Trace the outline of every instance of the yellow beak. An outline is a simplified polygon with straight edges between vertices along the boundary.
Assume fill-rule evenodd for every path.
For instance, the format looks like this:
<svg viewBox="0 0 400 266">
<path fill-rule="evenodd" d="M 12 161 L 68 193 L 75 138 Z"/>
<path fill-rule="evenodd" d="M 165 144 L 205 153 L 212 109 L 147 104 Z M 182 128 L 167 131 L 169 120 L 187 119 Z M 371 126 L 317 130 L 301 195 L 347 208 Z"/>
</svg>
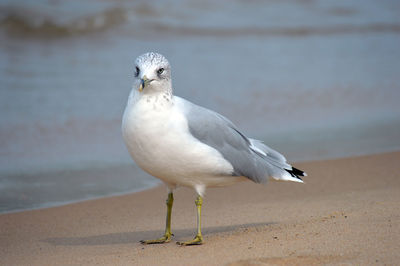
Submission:
<svg viewBox="0 0 400 266">
<path fill-rule="evenodd" d="M 142 92 L 146 85 L 147 85 L 153 80 L 148 79 L 146 75 L 144 75 L 140 82 L 139 88 L 139 92 Z"/>
</svg>

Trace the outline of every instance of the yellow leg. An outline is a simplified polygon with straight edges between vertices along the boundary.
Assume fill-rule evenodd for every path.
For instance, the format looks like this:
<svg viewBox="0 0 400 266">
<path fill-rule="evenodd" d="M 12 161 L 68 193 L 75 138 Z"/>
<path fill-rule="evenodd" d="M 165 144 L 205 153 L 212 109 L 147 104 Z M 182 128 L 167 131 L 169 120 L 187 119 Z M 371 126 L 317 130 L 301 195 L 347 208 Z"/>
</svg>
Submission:
<svg viewBox="0 0 400 266">
<path fill-rule="evenodd" d="M 197 209 L 197 234 L 194 238 L 194 239 L 189 241 L 183 242 L 177 242 L 177 244 L 182 245 L 199 245 L 203 244 L 203 240 L 201 232 L 201 211 L 202 201 L 202 197 L 199 195 L 196 200 L 195 202 Z"/>
<path fill-rule="evenodd" d="M 173 194 L 171 191 L 168 195 L 167 202 L 166 200 L 167 210 L 166 222 L 165 235 L 160 238 L 152 240 L 141 240 L 140 242 L 143 244 L 159 244 L 166 243 L 170 242 L 173 235 L 171 232 L 171 217 L 173 202 L 174 201 Z"/>
</svg>

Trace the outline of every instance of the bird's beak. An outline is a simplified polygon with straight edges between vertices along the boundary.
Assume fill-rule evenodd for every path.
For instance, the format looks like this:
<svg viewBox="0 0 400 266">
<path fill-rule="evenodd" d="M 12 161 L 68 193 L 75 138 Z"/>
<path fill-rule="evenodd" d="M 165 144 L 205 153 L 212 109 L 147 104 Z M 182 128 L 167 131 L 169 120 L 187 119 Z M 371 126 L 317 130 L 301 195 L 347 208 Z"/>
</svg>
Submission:
<svg viewBox="0 0 400 266">
<path fill-rule="evenodd" d="M 148 79 L 146 75 L 144 75 L 140 82 L 139 88 L 139 92 L 143 92 L 142 91 L 145 87 L 145 86 L 149 84 L 152 80 Z"/>
</svg>

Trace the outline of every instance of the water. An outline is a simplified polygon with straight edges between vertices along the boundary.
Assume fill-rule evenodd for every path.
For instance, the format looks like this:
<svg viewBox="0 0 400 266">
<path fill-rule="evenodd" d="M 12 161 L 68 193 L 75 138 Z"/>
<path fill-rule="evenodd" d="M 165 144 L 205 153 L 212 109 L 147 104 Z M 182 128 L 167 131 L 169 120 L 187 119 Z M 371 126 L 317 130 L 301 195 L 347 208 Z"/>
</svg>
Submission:
<svg viewBox="0 0 400 266">
<path fill-rule="evenodd" d="M 146 51 L 157 51 L 167 56 L 173 68 L 173 83 L 176 94 L 217 111 L 230 118 L 249 136 L 260 139 L 285 154 L 291 162 L 367 154 L 400 149 L 400 22 L 398 1 L 231 1 L 227 2 L 167 1 L 40 1 L 0 1 L 0 212 L 51 206 L 84 199 L 137 191 L 155 185 L 158 181 L 145 174 L 133 164 L 123 144 L 120 129 L 121 118 L 133 77 L 133 59 Z"/>
</svg>

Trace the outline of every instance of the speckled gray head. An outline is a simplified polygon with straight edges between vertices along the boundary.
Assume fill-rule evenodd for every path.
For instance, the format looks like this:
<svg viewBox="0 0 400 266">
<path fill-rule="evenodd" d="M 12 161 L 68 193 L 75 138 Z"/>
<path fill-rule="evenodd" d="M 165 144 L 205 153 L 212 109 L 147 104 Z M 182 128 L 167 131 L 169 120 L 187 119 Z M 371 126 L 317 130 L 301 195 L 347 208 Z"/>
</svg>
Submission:
<svg viewBox="0 0 400 266">
<path fill-rule="evenodd" d="M 138 57 L 135 61 L 135 87 L 140 91 L 138 92 L 149 93 L 159 92 L 161 91 L 172 90 L 171 85 L 171 68 L 169 63 L 167 59 L 162 55 L 158 53 L 150 52 L 142 55 Z"/>
</svg>

